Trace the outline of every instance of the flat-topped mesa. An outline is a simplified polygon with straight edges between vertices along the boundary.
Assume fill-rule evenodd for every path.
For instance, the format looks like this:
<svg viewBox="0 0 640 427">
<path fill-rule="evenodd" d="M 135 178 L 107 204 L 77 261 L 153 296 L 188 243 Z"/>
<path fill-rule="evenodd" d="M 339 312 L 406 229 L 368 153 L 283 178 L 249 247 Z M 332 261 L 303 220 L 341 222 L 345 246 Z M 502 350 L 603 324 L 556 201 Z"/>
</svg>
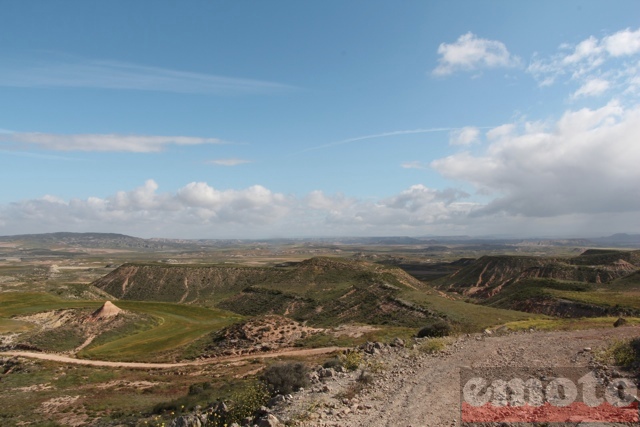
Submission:
<svg viewBox="0 0 640 427">
<path fill-rule="evenodd" d="M 110 319 L 115 317 L 123 311 L 108 300 L 99 309 L 92 313 L 91 318 L 95 320 L 101 320 Z"/>
</svg>

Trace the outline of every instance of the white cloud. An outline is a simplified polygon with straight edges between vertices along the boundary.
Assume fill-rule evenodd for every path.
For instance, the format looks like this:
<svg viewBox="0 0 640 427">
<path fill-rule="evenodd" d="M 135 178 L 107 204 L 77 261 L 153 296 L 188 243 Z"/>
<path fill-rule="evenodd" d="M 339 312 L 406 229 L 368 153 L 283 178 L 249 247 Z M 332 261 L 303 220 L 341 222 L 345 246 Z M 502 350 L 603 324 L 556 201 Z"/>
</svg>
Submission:
<svg viewBox="0 0 640 427">
<path fill-rule="evenodd" d="M 596 96 L 617 87 L 623 94 L 628 87 L 633 86 L 633 80 L 637 75 L 638 64 L 637 57 L 640 53 L 640 29 L 633 31 L 629 29 L 625 29 L 599 39 L 592 36 L 572 46 L 565 43 L 561 45 L 557 53 L 548 57 L 534 56 L 527 70 L 538 82 L 539 86 L 550 86 L 562 79 L 580 84 L 579 88 L 572 95 L 573 99 L 588 96 Z"/>
<path fill-rule="evenodd" d="M 584 83 L 572 96 L 572 97 L 576 98 L 581 97 L 598 96 L 603 94 L 610 88 L 610 84 L 607 80 L 596 78 L 591 78 Z"/>
<path fill-rule="evenodd" d="M 511 55 L 505 45 L 499 41 L 479 38 L 470 32 L 460 36 L 456 42 L 450 44 L 444 43 L 440 44 L 438 49 L 439 59 L 439 65 L 433 70 L 433 74 L 437 76 L 442 76 L 449 75 L 457 71 L 470 71 L 485 68 L 489 68 L 512 67 L 517 66 L 520 62 L 519 58 Z"/>
<path fill-rule="evenodd" d="M 562 62 L 566 64 L 574 64 L 583 61 L 592 61 L 592 65 L 596 65 L 600 61 L 599 57 L 603 50 L 596 38 L 592 36 L 577 45 L 572 53 L 563 57 Z"/>
<path fill-rule="evenodd" d="M 81 151 L 104 152 L 158 152 L 164 150 L 166 146 L 171 145 L 223 144 L 224 142 L 215 138 L 192 137 L 186 136 L 163 136 L 141 135 L 99 134 L 57 134 L 28 132 L 0 133 L 0 142 L 7 142 L 27 146 L 34 146 L 41 149 L 57 151 Z"/>
<path fill-rule="evenodd" d="M 401 167 L 405 169 L 426 169 L 427 167 L 428 166 L 419 161 L 408 161 L 410 162 L 405 162 L 401 164 Z"/>
<path fill-rule="evenodd" d="M 235 166 L 243 164 L 252 163 L 252 161 L 250 160 L 235 158 L 229 158 L 225 159 L 216 159 L 208 161 L 206 163 L 214 165 L 223 166 Z"/>
<path fill-rule="evenodd" d="M 105 60 L 90 60 L 69 56 L 56 56 L 28 60 L 4 57 L 0 70 L 0 86 L 11 87 L 56 87 L 118 89 L 188 93 L 233 94 L 246 94 L 267 93 L 293 89 L 293 87 L 283 84 L 265 81 L 216 75 L 146 66 L 122 62 Z"/>
<path fill-rule="evenodd" d="M 459 201 L 469 195 L 456 189 L 436 190 L 417 184 L 395 195 L 377 200 L 363 200 L 347 197 L 341 194 L 329 195 L 317 189 L 302 197 L 287 196 L 258 185 L 239 190 L 233 189 L 219 190 L 204 182 L 191 182 L 173 193 L 159 193 L 157 183 L 150 179 L 143 185 L 130 191 L 120 191 L 106 198 L 94 197 L 66 200 L 50 195 L 41 198 L 17 202 L 0 207 L 0 234 L 32 233 L 64 230 L 73 231 L 118 231 L 140 236 L 151 236 L 229 238 L 248 238 L 269 236 L 358 234 L 423 233 L 453 227 L 447 221 L 461 219 L 477 205 Z"/>
<path fill-rule="evenodd" d="M 480 135 L 480 130 L 475 127 L 464 127 L 464 128 L 451 132 L 449 142 L 452 145 L 469 145 L 477 142 Z"/>
<path fill-rule="evenodd" d="M 276 223 L 284 217 L 293 206 L 293 201 L 283 194 L 275 193 L 259 185 L 239 190 L 219 190 L 202 182 L 191 182 L 174 193 L 158 193 L 158 184 L 153 180 L 148 180 L 142 186 L 129 191 L 120 191 L 106 198 L 94 197 L 66 201 L 55 196 L 48 195 L 41 198 L 16 202 L 0 207 L 0 219 L 6 224 L 0 231 L 3 235 L 24 232 L 37 232 L 61 230 L 82 231 L 99 231 L 122 230 L 134 235 L 164 235 L 176 233 L 176 237 L 187 234 L 197 235 L 205 230 L 212 236 L 229 233 L 241 234 Z"/>
<path fill-rule="evenodd" d="M 490 129 L 486 134 L 487 139 L 491 141 L 494 140 L 501 139 L 510 135 L 515 131 L 516 126 L 513 124 L 505 124 L 500 126 Z"/>
<path fill-rule="evenodd" d="M 640 170 L 637 166 L 640 162 L 640 146 L 637 142 L 637 136 L 640 132 L 640 107 L 626 109 L 616 102 L 612 102 L 598 109 L 584 109 L 566 112 L 550 129 L 545 130 L 539 126 L 524 127 L 520 132 L 503 133 L 491 143 L 482 155 L 473 155 L 467 152 L 460 153 L 432 162 L 431 166 L 448 178 L 469 182 L 485 194 L 493 194 L 495 198 L 482 208 L 476 211 L 474 215 L 494 215 L 502 213 L 510 216 L 537 217 L 553 217 L 565 215 L 595 215 L 605 213 L 622 214 L 634 211 L 640 213 Z"/>
<path fill-rule="evenodd" d="M 627 28 L 603 39 L 602 44 L 609 54 L 615 57 L 635 55 L 640 52 L 640 29 L 633 31 Z"/>
<path fill-rule="evenodd" d="M 350 143 L 372 139 L 384 138 L 407 135 L 451 131 L 456 129 L 454 128 L 445 128 L 442 127 L 438 128 L 428 128 L 420 129 L 400 130 L 354 137 L 330 143 L 312 147 L 311 147 L 300 152 L 302 153 L 327 148 Z"/>
</svg>

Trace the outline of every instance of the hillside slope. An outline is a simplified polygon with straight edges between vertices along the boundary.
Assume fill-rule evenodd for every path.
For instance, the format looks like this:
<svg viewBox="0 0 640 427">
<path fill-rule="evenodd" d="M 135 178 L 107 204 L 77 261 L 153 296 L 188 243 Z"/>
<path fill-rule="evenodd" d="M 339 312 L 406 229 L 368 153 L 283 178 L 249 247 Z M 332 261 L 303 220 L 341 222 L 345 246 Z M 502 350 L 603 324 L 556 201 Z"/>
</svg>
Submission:
<svg viewBox="0 0 640 427">
<path fill-rule="evenodd" d="M 283 267 L 264 268 L 211 265 L 206 266 L 153 264 L 125 264 L 92 284 L 120 299 L 137 300 L 170 301 L 217 307 L 248 316 L 274 314 L 287 316 L 295 320 L 321 326 L 329 326 L 347 323 L 362 323 L 395 326 L 419 327 L 441 318 L 447 318 L 454 323 L 459 323 L 463 329 L 470 330 L 498 322 L 523 318 L 523 314 L 477 306 L 456 300 L 414 278 L 399 268 L 354 260 L 318 257 Z M 482 323 L 472 314 L 481 311 Z"/>
<path fill-rule="evenodd" d="M 640 269 L 640 251 L 594 250 L 587 250 L 577 257 L 560 259 L 512 256 L 485 256 L 462 268 L 448 276 L 431 283 L 438 288 L 454 292 L 473 298 L 482 304 L 494 307 L 563 317 L 638 315 L 640 306 L 637 295 L 629 293 L 640 288 L 638 281 Z"/>
<path fill-rule="evenodd" d="M 125 264 L 92 284 L 120 299 L 189 303 L 212 305 L 246 315 L 279 314 L 286 315 L 301 321 L 308 320 L 318 324 L 333 324 L 345 321 L 417 326 L 425 323 L 425 319 L 441 317 L 430 309 L 404 301 L 399 297 L 403 291 L 430 291 L 428 287 L 399 268 L 358 261 L 329 258 L 313 258 L 289 267 L 273 267 L 269 268 L 226 266 L 208 266 L 149 264 Z"/>
<path fill-rule="evenodd" d="M 448 276 L 433 282 L 436 287 L 481 299 L 491 297 L 501 292 L 504 286 L 526 279 L 537 278 L 555 279 L 562 281 L 573 281 L 600 284 L 608 283 L 640 270 L 640 251 L 599 251 L 589 250 L 577 257 L 565 259 L 544 258 L 520 256 L 484 256 Z"/>
</svg>

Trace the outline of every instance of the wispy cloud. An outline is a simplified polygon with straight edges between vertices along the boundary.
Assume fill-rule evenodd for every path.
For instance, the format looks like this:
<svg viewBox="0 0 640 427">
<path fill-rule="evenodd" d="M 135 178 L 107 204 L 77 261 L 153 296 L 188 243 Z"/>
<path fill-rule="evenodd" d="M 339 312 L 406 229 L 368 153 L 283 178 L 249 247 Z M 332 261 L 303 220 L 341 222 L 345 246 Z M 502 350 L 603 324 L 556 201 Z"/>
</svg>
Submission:
<svg viewBox="0 0 640 427">
<path fill-rule="evenodd" d="M 427 169 L 429 165 L 426 165 L 423 163 L 419 161 L 408 161 L 410 162 L 405 162 L 401 164 L 401 167 L 405 169 Z"/>
<path fill-rule="evenodd" d="M 249 94 L 268 93 L 294 89 L 292 86 L 275 82 L 233 77 L 148 66 L 109 60 L 90 60 L 74 57 L 59 55 L 42 59 L 28 59 L 4 58 L 0 70 L 0 86 L 17 87 L 54 87 L 115 89 L 189 93 L 224 94 Z"/>
<path fill-rule="evenodd" d="M 323 149 L 346 144 L 359 141 L 396 136 L 427 133 L 441 132 L 452 131 L 458 128 L 447 128 L 444 127 L 440 128 L 428 128 L 424 129 L 402 130 L 380 133 L 350 138 L 342 140 L 309 148 L 298 153 L 303 153 L 311 151 Z"/>
<path fill-rule="evenodd" d="M 114 152 L 158 152 L 164 150 L 166 146 L 173 145 L 225 144 L 225 142 L 215 138 L 209 138 L 182 136 L 123 135 L 117 134 L 74 134 L 28 133 L 13 132 L 15 133 L 0 133 L 0 142 L 12 143 L 18 147 L 36 147 L 42 149 L 56 151 Z"/>
<path fill-rule="evenodd" d="M 209 164 L 220 166 L 237 166 L 243 164 L 252 163 L 252 161 L 251 160 L 235 158 L 229 158 L 225 159 L 216 159 L 207 161 L 206 163 Z"/>
<path fill-rule="evenodd" d="M 82 159 L 63 156 L 54 155 L 38 153 L 21 151 L 3 150 L 0 149 L 0 153 L 13 156 L 34 158 L 48 160 L 52 160 L 75 161 L 79 161 Z"/>
<path fill-rule="evenodd" d="M 569 81 L 579 83 L 580 87 L 571 95 L 572 99 L 594 96 L 599 96 L 608 91 L 617 89 L 621 91 L 636 91 L 638 86 L 636 80 L 638 73 L 638 56 L 640 56 L 640 30 L 625 29 L 600 38 L 591 36 L 574 45 L 565 43 L 560 46 L 557 53 L 546 57 L 539 55 L 534 56 L 527 70 L 537 81 L 540 86 L 550 86 L 559 81 Z"/>
<path fill-rule="evenodd" d="M 475 127 L 464 127 L 464 128 L 450 132 L 450 138 L 449 143 L 452 145 L 461 145 L 465 146 L 478 142 L 480 134 L 480 130 Z"/>
<path fill-rule="evenodd" d="M 444 43 L 440 44 L 438 49 L 439 59 L 439 65 L 433 70 L 432 74 L 436 76 L 444 76 L 449 75 L 457 71 L 471 71 L 486 68 L 513 67 L 519 65 L 521 61 L 518 57 L 511 55 L 504 43 L 496 40 L 490 40 L 477 37 L 474 33 L 469 32 L 460 36 L 456 42 L 450 44 Z"/>
</svg>

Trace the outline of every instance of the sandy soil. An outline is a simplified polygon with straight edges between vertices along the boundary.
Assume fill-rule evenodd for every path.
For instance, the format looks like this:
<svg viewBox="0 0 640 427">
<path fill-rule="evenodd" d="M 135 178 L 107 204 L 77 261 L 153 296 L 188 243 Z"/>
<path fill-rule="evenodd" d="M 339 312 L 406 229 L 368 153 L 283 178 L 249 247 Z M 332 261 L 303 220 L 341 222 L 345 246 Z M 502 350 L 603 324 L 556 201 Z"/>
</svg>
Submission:
<svg viewBox="0 0 640 427">
<path fill-rule="evenodd" d="M 503 336 L 475 336 L 458 338 L 443 355 L 411 354 L 410 350 L 395 350 L 374 357 L 386 366 L 384 372 L 377 374 L 373 384 L 353 400 L 340 399 L 340 393 L 354 383 L 352 379 L 331 378 L 324 382 L 331 390 L 327 393 L 320 393 L 316 390 L 307 390 L 294 396 L 291 413 L 302 408 L 317 407 L 310 421 L 298 425 L 319 427 L 324 426 L 357 427 L 361 426 L 382 427 L 439 427 L 460 425 L 460 368 L 519 367 L 563 367 L 588 366 L 593 351 L 615 339 L 640 336 L 640 327 L 623 327 L 615 329 L 557 332 L 532 332 L 512 334 Z M 602 424 L 579 424 L 583 426 L 594 426 Z"/>
</svg>

